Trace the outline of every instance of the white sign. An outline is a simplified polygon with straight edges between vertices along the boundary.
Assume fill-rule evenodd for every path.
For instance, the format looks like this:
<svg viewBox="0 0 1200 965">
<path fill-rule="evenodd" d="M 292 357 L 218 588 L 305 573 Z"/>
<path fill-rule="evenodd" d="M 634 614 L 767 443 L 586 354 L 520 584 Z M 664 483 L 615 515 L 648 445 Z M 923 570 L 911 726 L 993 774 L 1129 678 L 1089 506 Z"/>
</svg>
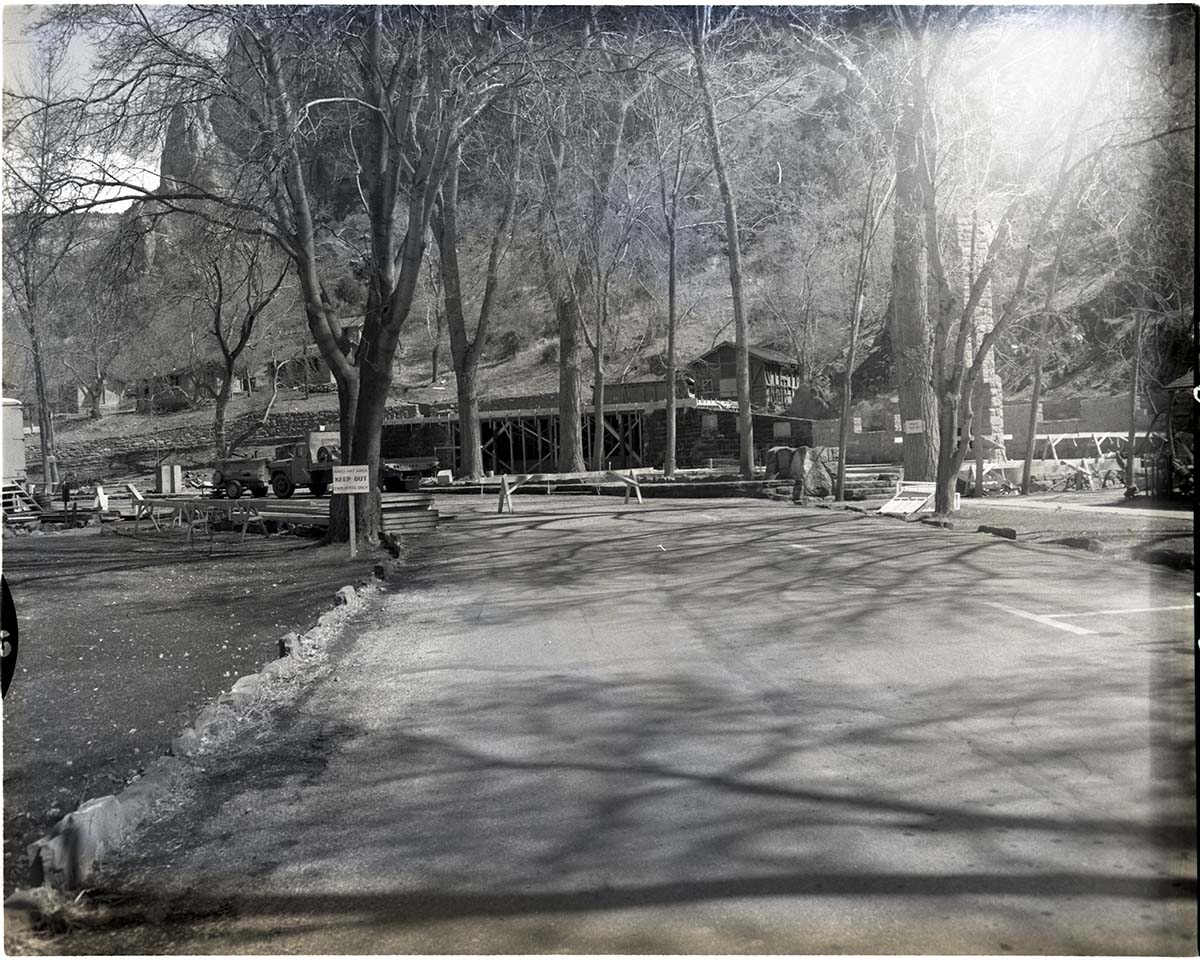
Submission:
<svg viewBox="0 0 1200 965">
<path fill-rule="evenodd" d="M 350 466 L 333 466 L 332 492 L 336 494 L 361 493 L 369 493 L 369 465 L 352 465 Z"/>
<path fill-rule="evenodd" d="M 925 432 L 925 424 L 924 420 L 905 420 L 904 425 L 904 430 L 905 434 L 919 434 Z"/>
<path fill-rule="evenodd" d="M 863 421 L 861 416 L 854 416 L 852 420 L 853 432 L 860 435 L 863 431 Z"/>
</svg>

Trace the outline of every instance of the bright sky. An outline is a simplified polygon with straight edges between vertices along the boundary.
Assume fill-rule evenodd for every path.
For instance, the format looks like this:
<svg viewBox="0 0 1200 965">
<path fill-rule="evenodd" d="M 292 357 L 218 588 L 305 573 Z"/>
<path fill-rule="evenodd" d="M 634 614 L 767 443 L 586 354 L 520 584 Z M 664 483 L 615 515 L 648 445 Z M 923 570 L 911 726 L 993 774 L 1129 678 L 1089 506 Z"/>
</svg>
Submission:
<svg viewBox="0 0 1200 965">
<path fill-rule="evenodd" d="M 7 89 L 18 84 L 22 73 L 28 67 L 35 43 L 27 35 L 28 27 L 46 5 L 28 5 L 5 3 L 3 11 L 3 48 L 4 84 Z M 74 39 L 70 45 L 66 67 L 67 76 L 82 77 L 87 68 L 89 57 L 89 45 L 81 39 Z"/>
<path fill-rule="evenodd" d="M 21 89 L 23 75 L 29 70 L 35 49 L 35 42 L 30 38 L 28 28 L 48 5 L 4 4 L 2 52 L 5 89 Z M 63 68 L 63 77 L 68 84 L 86 79 L 90 59 L 91 45 L 81 38 L 76 38 L 71 41 Z M 157 157 L 140 160 L 127 158 L 124 177 L 152 188 L 157 182 Z M 103 206 L 101 211 L 118 211 L 128 207 L 129 201 Z M 108 163 L 120 163 L 118 158 L 110 158 Z"/>
</svg>

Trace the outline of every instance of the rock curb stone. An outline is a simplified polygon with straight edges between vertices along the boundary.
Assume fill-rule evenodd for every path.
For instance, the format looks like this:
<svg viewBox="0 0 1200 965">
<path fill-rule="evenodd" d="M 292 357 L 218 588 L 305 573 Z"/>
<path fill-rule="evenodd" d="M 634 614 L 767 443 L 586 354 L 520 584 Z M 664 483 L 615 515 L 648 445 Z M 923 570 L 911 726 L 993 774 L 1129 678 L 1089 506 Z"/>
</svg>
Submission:
<svg viewBox="0 0 1200 965">
<path fill-rule="evenodd" d="M 1016 540 L 1017 536 L 1016 530 L 1011 527 L 1005 527 L 985 525 L 980 525 L 975 532 L 994 535 L 1007 539 Z"/>
</svg>

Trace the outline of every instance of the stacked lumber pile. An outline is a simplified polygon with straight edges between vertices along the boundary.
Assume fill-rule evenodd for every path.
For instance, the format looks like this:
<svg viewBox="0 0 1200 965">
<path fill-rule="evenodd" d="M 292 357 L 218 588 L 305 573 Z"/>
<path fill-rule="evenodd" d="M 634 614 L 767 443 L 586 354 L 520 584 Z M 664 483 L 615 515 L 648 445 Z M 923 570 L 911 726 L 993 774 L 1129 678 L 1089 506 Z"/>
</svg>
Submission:
<svg viewBox="0 0 1200 965">
<path fill-rule="evenodd" d="M 217 506 L 235 505 L 254 509 L 263 520 L 304 526 L 327 527 L 329 523 L 330 498 L 298 498 L 280 499 L 268 497 L 264 498 L 245 498 L 235 501 L 215 500 Z M 428 492 L 381 494 L 383 527 L 386 532 L 396 534 L 412 534 L 436 530 L 439 514 L 433 504 L 434 496 Z M 154 495 L 156 504 L 169 506 L 173 501 L 186 502 L 189 496 L 165 497 Z M 133 512 L 131 507 L 124 515 L 132 518 Z"/>
<path fill-rule="evenodd" d="M 416 492 L 412 493 L 385 493 L 381 495 L 382 504 L 383 530 L 389 534 L 410 535 L 434 531 L 437 527 L 439 514 L 434 504 L 434 495 L 428 492 Z"/>
</svg>

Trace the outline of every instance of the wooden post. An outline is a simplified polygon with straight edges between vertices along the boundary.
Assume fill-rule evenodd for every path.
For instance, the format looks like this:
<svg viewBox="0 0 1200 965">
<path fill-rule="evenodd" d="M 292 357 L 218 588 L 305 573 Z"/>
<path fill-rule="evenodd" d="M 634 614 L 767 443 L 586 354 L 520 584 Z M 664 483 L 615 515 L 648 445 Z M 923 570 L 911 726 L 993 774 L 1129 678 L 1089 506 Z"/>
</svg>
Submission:
<svg viewBox="0 0 1200 965">
<path fill-rule="evenodd" d="M 348 501 L 349 538 L 350 542 L 350 559 L 355 558 L 357 553 L 356 538 L 355 494 L 349 492 L 346 497 Z"/>
</svg>

